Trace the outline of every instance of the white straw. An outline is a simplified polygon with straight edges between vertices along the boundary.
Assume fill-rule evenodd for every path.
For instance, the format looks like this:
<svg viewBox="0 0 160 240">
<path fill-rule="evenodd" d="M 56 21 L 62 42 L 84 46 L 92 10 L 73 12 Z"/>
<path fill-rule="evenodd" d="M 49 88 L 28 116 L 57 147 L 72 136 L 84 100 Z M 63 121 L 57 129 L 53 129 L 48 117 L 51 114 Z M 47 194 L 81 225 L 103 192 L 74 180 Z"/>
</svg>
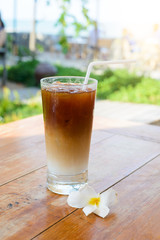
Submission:
<svg viewBox="0 0 160 240">
<path fill-rule="evenodd" d="M 87 72 L 86 75 L 84 82 L 84 84 L 87 84 L 88 82 L 89 77 L 92 70 L 93 66 L 102 65 L 117 64 L 123 64 L 136 62 L 136 60 L 114 60 L 116 61 L 112 60 L 114 61 L 97 61 L 91 62 L 88 66 Z"/>
</svg>

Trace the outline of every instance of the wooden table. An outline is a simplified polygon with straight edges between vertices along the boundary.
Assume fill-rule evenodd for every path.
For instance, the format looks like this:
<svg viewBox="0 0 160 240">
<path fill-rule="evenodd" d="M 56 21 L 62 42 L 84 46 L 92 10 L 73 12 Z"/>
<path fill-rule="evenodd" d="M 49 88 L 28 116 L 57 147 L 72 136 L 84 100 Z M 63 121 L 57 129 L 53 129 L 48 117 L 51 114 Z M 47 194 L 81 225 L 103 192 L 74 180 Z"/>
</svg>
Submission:
<svg viewBox="0 0 160 240">
<path fill-rule="evenodd" d="M 44 138 L 42 115 L 7 124 L 0 126 L 0 240 L 9 239 L 17 240 L 34 239 L 49 239 L 62 240 L 60 239 L 105 240 L 160 240 L 160 127 L 131 122 L 113 121 L 102 118 L 95 118 L 90 157 L 89 174 L 89 182 L 99 193 L 113 186 L 118 193 L 118 203 L 110 209 L 111 211 L 107 218 L 103 219 L 93 214 L 87 217 L 84 214 L 81 209 L 75 209 L 68 206 L 66 202 L 67 197 L 55 194 L 46 189 L 46 162 Z"/>
</svg>

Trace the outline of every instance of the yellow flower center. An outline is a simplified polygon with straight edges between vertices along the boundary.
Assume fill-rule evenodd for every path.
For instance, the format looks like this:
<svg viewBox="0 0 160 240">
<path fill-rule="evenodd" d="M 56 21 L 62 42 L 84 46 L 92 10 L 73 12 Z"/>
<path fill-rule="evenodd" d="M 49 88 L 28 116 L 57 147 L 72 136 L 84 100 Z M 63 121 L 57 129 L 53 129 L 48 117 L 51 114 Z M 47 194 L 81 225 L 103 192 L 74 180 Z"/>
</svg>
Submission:
<svg viewBox="0 0 160 240">
<path fill-rule="evenodd" d="M 96 204 L 98 207 L 100 202 L 100 197 L 95 198 L 97 197 L 93 198 L 92 197 L 89 201 L 89 204 L 94 205 Z"/>
</svg>

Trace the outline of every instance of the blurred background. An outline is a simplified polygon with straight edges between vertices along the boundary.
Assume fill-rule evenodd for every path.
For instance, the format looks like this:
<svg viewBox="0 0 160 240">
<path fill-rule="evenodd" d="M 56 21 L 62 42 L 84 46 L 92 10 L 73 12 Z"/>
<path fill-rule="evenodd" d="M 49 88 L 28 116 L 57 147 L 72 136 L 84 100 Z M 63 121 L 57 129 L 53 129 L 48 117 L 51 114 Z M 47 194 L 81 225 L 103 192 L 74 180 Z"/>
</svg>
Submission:
<svg viewBox="0 0 160 240">
<path fill-rule="evenodd" d="M 149 122 L 157 122 L 160 118 L 160 113 L 158 105 L 160 105 L 160 27 L 159 9 L 160 5 L 159 0 L 136 0 L 132 1 L 124 0 L 16 0 L 0 0 L 0 112 L 0 123 L 4 123 L 40 113 L 42 112 L 39 87 L 40 78 L 47 76 L 77 75 L 84 76 L 88 65 L 90 61 L 99 60 L 136 59 L 138 63 L 123 66 L 121 65 L 116 65 L 94 69 L 92 76 L 99 81 L 97 93 L 97 99 L 103 99 L 103 106 L 110 106 L 112 108 L 112 101 L 156 105 L 157 107 L 154 113 L 149 112 L 156 117 Z M 145 105 L 139 105 L 135 112 L 147 109 Z M 114 104 L 116 110 L 119 117 L 120 115 L 119 105 Z M 102 114 L 102 107 L 101 110 L 98 114 Z M 107 116 L 112 118 L 112 114 Z M 126 120 L 134 120 L 130 118 Z"/>
</svg>

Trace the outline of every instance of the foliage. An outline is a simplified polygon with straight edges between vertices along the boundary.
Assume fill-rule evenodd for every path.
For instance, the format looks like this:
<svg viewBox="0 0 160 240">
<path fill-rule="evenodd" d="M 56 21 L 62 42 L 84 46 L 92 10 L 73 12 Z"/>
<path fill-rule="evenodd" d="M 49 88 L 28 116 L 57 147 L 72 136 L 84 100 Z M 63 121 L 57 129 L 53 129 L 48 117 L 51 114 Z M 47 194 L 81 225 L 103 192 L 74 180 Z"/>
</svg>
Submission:
<svg viewBox="0 0 160 240">
<path fill-rule="evenodd" d="M 79 69 L 71 67 L 65 67 L 60 65 L 56 65 L 57 71 L 57 76 L 80 76 L 84 77 L 86 74 L 86 72 L 82 71 Z M 102 79 L 103 75 L 98 75 L 91 73 L 90 77 L 93 78 L 97 79 L 99 81 Z"/>
<path fill-rule="evenodd" d="M 141 76 L 138 76 L 134 73 L 130 73 L 125 69 L 118 69 L 114 71 L 110 70 L 105 71 L 103 75 L 102 76 L 101 80 L 98 85 L 98 92 L 97 94 L 98 98 L 102 99 L 106 99 L 109 98 L 110 94 L 114 93 L 114 92 L 119 90 L 121 87 L 134 86 L 141 81 Z"/>
<path fill-rule="evenodd" d="M 135 73 L 129 73 L 126 69 L 121 69 L 113 70 L 109 69 L 103 73 L 99 74 L 91 74 L 91 77 L 98 80 L 97 99 L 107 99 L 115 101 L 132 102 L 138 103 L 155 104 L 160 105 L 160 96 L 159 92 L 160 88 L 160 81 L 149 78 L 150 77 L 139 76 Z M 40 113 L 40 109 L 38 105 L 35 105 L 31 107 L 19 101 L 13 103 L 6 97 L 0 100 L 0 114 L 2 121 L 6 122 L 11 120 L 11 119 L 15 120 L 19 118 L 27 117 L 34 114 Z M 8 71 L 9 80 L 20 82 L 28 86 L 35 86 L 35 81 L 34 74 L 38 61 L 31 61 L 27 62 L 19 63 L 17 65 L 9 68 Z M 64 67 L 60 65 L 56 65 L 57 71 L 57 76 L 85 76 L 85 72 L 75 68 L 71 67 Z M 0 73 L 2 73 L 2 69 L 0 67 Z M 7 115 L 3 116 L 5 112 Z"/>
<path fill-rule="evenodd" d="M 36 85 L 35 74 L 35 69 L 37 65 L 39 62 L 36 60 L 31 60 L 33 61 L 20 62 L 16 65 L 9 68 L 8 69 L 8 78 L 9 80 L 14 82 L 21 83 L 27 86 L 34 86 Z M 82 71 L 78 69 L 70 67 L 64 67 L 60 65 L 56 65 L 57 71 L 57 76 L 85 76 L 85 72 Z M 102 76 L 100 75 L 91 74 L 91 77 L 100 80 Z M 2 74 L 2 70 L 0 67 L 0 75 Z"/>
<path fill-rule="evenodd" d="M 34 78 L 35 69 L 37 65 L 39 62 L 36 60 L 31 60 L 33 61 L 24 62 L 20 62 L 16 65 L 9 68 L 8 71 L 8 78 L 11 82 L 12 81 L 19 83 L 22 83 L 26 85 L 27 86 L 34 86 L 36 83 L 35 76 Z"/>
<path fill-rule="evenodd" d="M 0 78 L 3 74 L 3 68 L 4 67 L 0 66 Z"/>
<path fill-rule="evenodd" d="M 20 101 L 19 96 L 17 92 L 14 92 L 14 99 L 12 102 L 10 99 L 10 91 L 8 88 L 4 88 L 3 91 L 3 96 L 0 97 L 0 123 L 6 123 L 12 121 L 13 121 L 35 115 L 42 113 L 42 109 L 41 104 L 34 101 L 30 101 L 27 103 L 22 103 L 24 102 Z"/>
<path fill-rule="evenodd" d="M 69 9 L 70 9 L 71 0 L 59 0 L 60 4 L 60 14 L 55 25 L 57 27 L 59 27 L 59 35 L 60 37 L 59 42 L 62 47 L 62 51 L 66 54 L 68 52 L 69 46 L 67 38 L 67 25 L 69 25 L 73 27 L 75 33 L 75 37 L 79 36 L 80 32 L 87 30 L 88 27 L 95 24 L 95 21 L 93 21 L 90 19 L 88 10 L 86 7 L 88 0 L 81 0 L 81 11 L 84 18 L 84 22 L 82 24 L 81 22 L 77 20 L 76 16 L 71 13 L 70 13 Z"/>
<path fill-rule="evenodd" d="M 151 104 L 155 104 L 160 105 L 160 96 L 159 92 L 160 88 L 160 81 L 155 80 L 148 77 L 138 76 L 134 73 L 130 73 L 126 70 L 119 70 L 112 71 L 110 68 L 101 75 L 91 74 L 91 77 L 97 79 L 98 81 L 97 97 L 100 99 L 107 99 L 117 101 L 130 102 Z M 20 119 L 34 115 L 42 113 L 42 109 L 41 104 L 36 102 L 31 99 L 30 101 L 23 103 L 25 102 L 20 101 L 18 94 L 14 91 L 14 99 L 12 102 L 10 99 L 10 93 L 9 89 L 5 88 L 3 90 L 3 96 L 0 97 L 0 123 L 4 123 Z M 21 65 L 22 63 L 19 63 L 17 68 L 10 67 L 9 73 L 12 73 L 14 77 L 18 76 L 18 80 L 20 81 L 20 74 L 22 78 L 21 81 L 25 78 L 26 83 L 34 84 L 30 80 L 27 83 L 28 75 L 22 72 L 27 69 L 26 65 L 30 68 L 31 61 L 26 63 L 23 63 L 25 65 Z M 68 75 L 73 76 L 85 76 L 85 72 L 71 67 L 69 68 L 63 67 L 59 65 L 56 65 L 58 71 L 57 76 L 66 76 Z M 34 62 L 34 69 L 37 63 L 38 62 Z M 21 71 L 21 66 L 22 68 L 23 71 Z"/>
<path fill-rule="evenodd" d="M 13 37 L 11 34 L 7 34 L 7 42 L 6 40 L 7 46 L 7 52 L 10 53 L 12 52 L 12 49 Z"/>
<path fill-rule="evenodd" d="M 78 69 L 71 67 L 64 67 L 60 65 L 56 65 L 57 71 L 57 76 L 85 76 L 85 72 L 82 71 Z"/>
<path fill-rule="evenodd" d="M 122 87 L 117 91 L 112 93 L 109 97 L 110 100 L 128 102 L 140 103 L 153 104 L 160 105 L 160 81 L 155 80 L 150 78 L 145 78 L 143 77 L 139 83 L 134 87 L 135 86 L 130 85 L 126 87 Z"/>
<path fill-rule="evenodd" d="M 26 47 L 22 45 L 18 45 L 20 46 L 17 46 L 17 54 L 19 57 L 19 61 L 23 60 L 22 59 L 22 57 L 27 56 L 32 56 L 32 52 Z"/>
<path fill-rule="evenodd" d="M 98 84 L 97 95 L 98 99 L 110 99 L 108 100 L 127 102 L 140 103 L 153 104 L 160 105 L 160 93 L 159 95 L 160 87 L 160 81 L 148 77 L 140 76 L 136 75 L 136 73 L 129 73 L 127 70 L 123 69 L 119 69 L 114 71 L 108 70 L 105 72 Z"/>
<path fill-rule="evenodd" d="M 36 43 L 36 48 L 39 52 L 43 53 L 41 52 L 44 52 L 44 48 L 42 44 L 38 43 Z"/>
</svg>

